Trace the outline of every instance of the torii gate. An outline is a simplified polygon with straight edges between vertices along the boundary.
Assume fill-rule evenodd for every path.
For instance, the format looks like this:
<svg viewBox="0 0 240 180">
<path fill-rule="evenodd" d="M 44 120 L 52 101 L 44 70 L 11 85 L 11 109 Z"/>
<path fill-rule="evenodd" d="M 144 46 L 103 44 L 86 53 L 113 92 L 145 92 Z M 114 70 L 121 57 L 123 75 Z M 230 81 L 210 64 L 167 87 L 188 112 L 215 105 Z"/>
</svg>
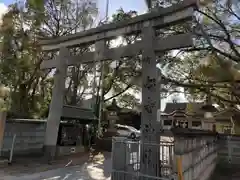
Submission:
<svg viewBox="0 0 240 180">
<path fill-rule="evenodd" d="M 141 15 L 126 21 L 109 24 L 71 35 L 60 37 L 53 39 L 43 40 L 39 41 L 43 51 L 48 51 L 59 50 L 60 52 L 56 59 L 45 61 L 41 64 L 41 69 L 52 68 L 57 68 L 56 72 L 54 76 L 54 85 L 53 92 L 47 124 L 45 142 L 45 154 L 54 158 L 56 146 L 61 113 L 63 105 L 63 99 L 65 86 L 65 82 L 67 66 L 85 63 L 92 63 L 100 61 L 116 59 L 133 56 L 138 54 L 142 54 L 142 115 L 141 119 L 142 135 L 142 143 L 159 143 L 159 138 L 156 133 L 159 132 L 161 127 L 157 124 L 157 105 L 160 100 L 160 96 L 159 87 L 157 82 L 156 53 L 164 51 L 192 46 L 192 34 L 190 33 L 175 35 L 164 38 L 160 38 L 155 35 L 155 31 L 159 29 L 178 24 L 183 22 L 192 20 L 194 11 L 197 7 L 196 0 L 185 0 L 185 1 L 167 8 L 160 8 L 146 14 Z M 151 146 L 145 145 L 141 160 L 141 168 L 143 173 L 151 175 L 157 175 L 159 150 L 153 151 Z M 110 49 L 106 47 L 106 41 L 115 37 L 135 33 L 142 33 L 142 40 L 126 46 Z M 87 52 L 80 55 L 70 55 L 69 48 L 79 46 L 85 44 L 95 44 L 95 52 Z"/>
</svg>

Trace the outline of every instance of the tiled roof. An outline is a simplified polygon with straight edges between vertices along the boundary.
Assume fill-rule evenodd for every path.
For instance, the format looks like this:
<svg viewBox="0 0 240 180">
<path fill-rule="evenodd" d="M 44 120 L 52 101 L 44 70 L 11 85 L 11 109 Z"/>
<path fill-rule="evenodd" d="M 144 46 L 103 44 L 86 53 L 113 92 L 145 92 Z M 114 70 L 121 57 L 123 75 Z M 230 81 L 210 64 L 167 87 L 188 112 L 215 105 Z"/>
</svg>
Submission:
<svg viewBox="0 0 240 180">
<path fill-rule="evenodd" d="M 181 110 L 185 111 L 187 104 L 188 103 L 167 103 L 165 108 L 164 113 L 170 114 L 171 113 L 177 110 Z"/>
<path fill-rule="evenodd" d="M 191 114 L 200 114 L 204 113 L 202 109 L 202 106 L 205 104 L 203 103 L 187 103 L 186 113 Z"/>
<path fill-rule="evenodd" d="M 202 110 L 202 105 L 203 107 L 204 103 L 197 103 L 199 102 L 193 103 L 188 103 L 184 102 L 186 103 L 167 103 L 165 108 L 164 113 L 169 114 L 173 113 L 175 111 L 182 111 L 186 114 L 189 115 L 202 116 L 205 112 L 206 111 Z"/>
</svg>

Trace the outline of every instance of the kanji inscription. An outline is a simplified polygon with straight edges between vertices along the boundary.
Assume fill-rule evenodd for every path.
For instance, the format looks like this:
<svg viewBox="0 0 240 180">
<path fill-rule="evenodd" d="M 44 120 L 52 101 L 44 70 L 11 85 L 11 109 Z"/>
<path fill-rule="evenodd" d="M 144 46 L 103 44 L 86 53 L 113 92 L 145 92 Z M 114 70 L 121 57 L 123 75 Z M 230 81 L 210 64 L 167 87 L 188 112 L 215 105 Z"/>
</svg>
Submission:
<svg viewBox="0 0 240 180">
<path fill-rule="evenodd" d="M 156 86 L 156 78 L 152 78 L 149 76 L 147 76 L 146 82 L 143 86 L 149 90 L 151 90 L 155 88 Z"/>
<path fill-rule="evenodd" d="M 154 101 L 148 100 L 146 104 L 145 106 L 144 104 L 144 110 L 148 113 L 150 114 L 153 113 L 153 108 L 157 107 L 156 106 L 156 101 Z M 150 100 L 150 97 L 149 98 Z"/>
<path fill-rule="evenodd" d="M 142 143 L 143 141 L 142 153 L 141 172 L 142 172 L 148 175 L 156 174 L 157 170 L 158 156 L 157 157 L 159 147 L 155 146 L 158 142 L 156 136 L 157 138 L 157 110 L 159 92 L 157 90 L 158 86 L 157 85 L 157 74 L 156 61 L 156 57 L 153 46 L 154 37 L 153 37 L 155 33 L 153 29 L 148 27 L 143 29 L 143 36 L 144 48 L 142 56 L 143 56 L 142 61 L 142 79 L 143 83 L 142 90 L 142 124 Z"/>
</svg>

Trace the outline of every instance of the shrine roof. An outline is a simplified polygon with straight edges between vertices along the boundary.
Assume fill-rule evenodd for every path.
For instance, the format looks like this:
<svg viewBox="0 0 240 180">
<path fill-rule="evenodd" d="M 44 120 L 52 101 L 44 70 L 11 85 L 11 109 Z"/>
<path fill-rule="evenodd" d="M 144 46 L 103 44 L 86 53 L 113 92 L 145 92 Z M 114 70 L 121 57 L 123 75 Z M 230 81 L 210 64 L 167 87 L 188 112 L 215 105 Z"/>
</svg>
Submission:
<svg viewBox="0 0 240 180">
<path fill-rule="evenodd" d="M 202 108 L 204 105 L 205 104 L 201 102 L 187 103 L 188 102 L 180 103 L 176 103 L 172 102 L 174 103 L 167 103 L 165 109 L 161 114 L 167 116 L 171 116 L 177 114 L 179 117 L 182 113 L 182 116 L 190 116 L 199 117 L 203 117 L 205 112 Z M 218 109 L 214 107 L 214 114 L 218 114 L 219 112 L 219 110 Z"/>
<path fill-rule="evenodd" d="M 177 111 L 181 111 L 187 115 L 192 114 L 198 115 L 200 114 L 204 114 L 204 111 L 200 108 L 205 104 L 203 103 L 188 103 L 184 102 L 186 103 L 167 103 L 164 111 L 165 114 L 171 114 L 176 112 Z"/>
<path fill-rule="evenodd" d="M 64 105 L 63 107 L 61 119 L 68 119 L 85 120 L 97 120 L 97 119 L 92 110 L 91 109 L 81 108 L 80 107 Z"/>
<path fill-rule="evenodd" d="M 167 103 L 165 108 L 164 113 L 168 114 L 172 113 L 177 110 L 181 110 L 185 111 L 186 107 L 186 103 Z"/>
</svg>

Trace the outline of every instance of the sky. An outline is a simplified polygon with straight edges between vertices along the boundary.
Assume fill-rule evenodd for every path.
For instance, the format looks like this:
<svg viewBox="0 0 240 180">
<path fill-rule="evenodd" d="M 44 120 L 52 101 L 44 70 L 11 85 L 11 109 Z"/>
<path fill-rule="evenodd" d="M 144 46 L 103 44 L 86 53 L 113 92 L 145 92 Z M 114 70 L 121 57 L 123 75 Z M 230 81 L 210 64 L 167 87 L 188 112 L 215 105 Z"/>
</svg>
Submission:
<svg viewBox="0 0 240 180">
<path fill-rule="evenodd" d="M 124 11 L 134 10 L 138 12 L 138 14 L 141 14 L 146 12 L 147 10 L 146 3 L 145 5 L 145 0 L 109 0 L 109 17 L 119 9 L 119 8 L 123 8 Z M 100 19 L 104 18 L 106 13 L 106 1 L 108 0 L 98 0 L 98 5 L 100 13 L 100 15 L 99 13 Z M 0 16 L 7 10 L 7 6 L 12 3 L 16 1 L 14 0 L 0 0 Z M 168 98 L 161 101 L 161 109 L 163 110 L 165 107 L 166 102 L 169 102 L 173 96 L 169 96 Z M 185 101 L 185 99 L 183 95 L 179 95 L 178 97 L 179 101 Z"/>
<path fill-rule="evenodd" d="M 1 0 L 0 1 L 0 18 L 5 11 L 6 13 L 7 7 L 7 5 L 5 3 L 1 2 Z"/>
<path fill-rule="evenodd" d="M 146 8 L 145 0 L 109 0 L 109 15 L 112 16 L 110 15 L 116 12 L 116 10 L 117 10 L 122 7 L 124 11 L 127 11 L 134 10 L 141 14 L 147 11 L 147 6 Z M 105 17 L 106 4 L 107 0 L 98 0 L 98 3 L 100 10 L 101 15 L 99 15 Z"/>
<path fill-rule="evenodd" d="M 109 14 L 116 12 L 116 10 L 120 8 L 121 7 L 126 11 L 131 10 L 135 10 L 141 13 L 142 13 L 147 10 L 147 8 L 145 4 L 145 0 L 109 0 Z M 103 14 L 105 14 L 106 0 L 98 0 L 98 4 L 101 12 L 103 12 Z M 16 0 L 0 0 L 0 4 L 1 3 L 7 6 L 8 5 L 14 2 Z M 0 7 L 1 9 L 3 8 L 1 7 Z"/>
</svg>

